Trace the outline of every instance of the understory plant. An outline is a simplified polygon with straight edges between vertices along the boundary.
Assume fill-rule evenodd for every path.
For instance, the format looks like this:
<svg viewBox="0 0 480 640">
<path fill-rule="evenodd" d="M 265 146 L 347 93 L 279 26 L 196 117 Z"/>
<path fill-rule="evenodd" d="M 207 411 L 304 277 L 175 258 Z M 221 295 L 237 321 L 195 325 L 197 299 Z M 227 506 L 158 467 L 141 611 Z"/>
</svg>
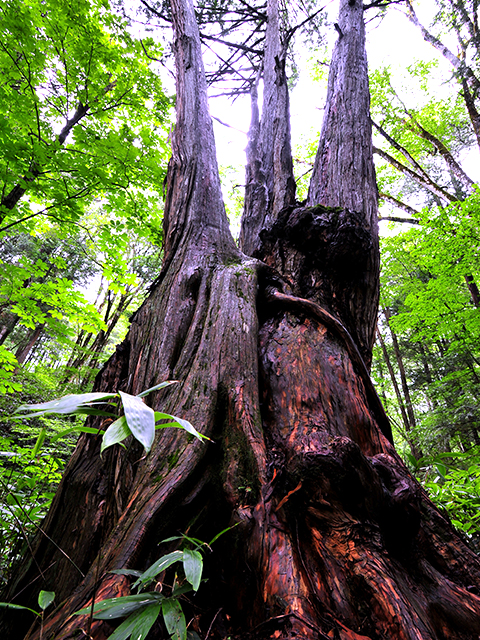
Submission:
<svg viewBox="0 0 480 640">
<path fill-rule="evenodd" d="M 151 449 L 155 435 L 155 430 L 172 427 L 181 428 L 201 440 L 208 438 L 197 431 L 188 421 L 166 413 L 156 412 L 144 403 L 143 398 L 151 393 L 176 383 L 178 381 L 165 381 L 134 396 L 121 391 L 115 392 L 95 392 L 80 394 L 71 394 L 43 403 L 21 405 L 16 411 L 22 419 L 51 415 L 92 415 L 104 417 L 106 428 L 95 428 L 82 425 L 75 425 L 56 435 L 52 440 L 56 440 L 73 432 L 84 432 L 102 436 L 101 452 L 115 444 L 120 444 L 131 435 L 141 443 L 147 454 Z M 33 450 L 34 455 L 39 451 L 45 439 L 47 430 L 44 426 L 39 434 Z M 118 417 L 118 404 L 123 405 L 123 415 Z"/>
<path fill-rule="evenodd" d="M 155 622 L 162 615 L 165 626 L 172 640 L 194 640 L 198 637 L 196 633 L 187 631 L 187 626 L 180 599 L 184 594 L 197 591 L 202 580 L 203 566 L 203 553 L 211 549 L 211 545 L 224 533 L 232 527 L 229 527 L 218 534 L 208 543 L 186 535 L 176 536 L 161 541 L 167 543 L 179 541 L 181 548 L 162 556 L 143 572 L 129 569 L 119 569 L 111 572 L 136 578 L 130 590 L 137 590 L 133 595 L 107 599 L 96 603 L 92 609 L 91 605 L 77 612 L 76 615 L 93 615 L 93 619 L 108 620 L 126 617 L 109 638 L 109 640 L 126 640 L 130 637 L 135 640 L 144 640 Z M 159 580 L 159 576 L 175 564 L 176 566 L 172 584 L 166 584 L 163 579 Z"/>
<path fill-rule="evenodd" d="M 102 436 L 101 452 L 115 444 L 123 446 L 123 441 L 131 435 L 140 442 L 148 453 L 152 446 L 156 429 L 174 427 L 183 429 L 189 434 L 201 440 L 208 439 L 201 434 L 186 420 L 161 412 L 156 412 L 145 404 L 143 398 L 150 393 L 173 384 L 177 381 L 165 381 L 135 396 L 120 391 L 113 393 L 99 392 L 71 394 L 42 403 L 24 404 L 17 408 L 13 417 L 20 421 L 32 418 L 39 426 L 33 447 L 19 445 L 10 437 L 0 437 L 0 542 L 2 550 L 0 554 L 0 579 L 6 580 L 17 557 L 21 556 L 26 540 L 37 530 L 49 507 L 62 474 L 64 462 L 57 454 L 58 442 L 71 438 L 76 434 L 84 432 Z M 55 417 L 73 419 L 91 415 L 105 418 L 99 428 L 87 427 L 79 418 L 73 422 L 61 421 L 62 430 L 54 422 Z M 120 405 L 124 410 L 119 417 Z"/>
<path fill-rule="evenodd" d="M 417 461 L 411 456 L 407 456 L 411 465 L 415 464 L 416 473 L 435 505 L 446 511 L 454 526 L 465 535 L 476 550 L 480 552 L 480 447 L 475 447 L 466 452 L 451 452 L 439 453 L 432 458 L 423 458 Z"/>
</svg>

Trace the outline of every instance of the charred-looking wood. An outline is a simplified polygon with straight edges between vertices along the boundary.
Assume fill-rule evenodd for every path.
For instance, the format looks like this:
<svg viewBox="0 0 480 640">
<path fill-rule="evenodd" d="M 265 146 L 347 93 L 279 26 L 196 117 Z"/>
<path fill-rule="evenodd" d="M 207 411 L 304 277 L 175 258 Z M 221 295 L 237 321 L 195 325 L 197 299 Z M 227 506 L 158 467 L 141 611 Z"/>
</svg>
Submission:
<svg viewBox="0 0 480 640">
<path fill-rule="evenodd" d="M 363 214 L 339 207 L 318 206 L 283 209 L 278 218 L 269 229 L 264 229 L 261 234 L 261 245 L 257 253 L 268 265 L 274 268 L 286 279 L 295 295 L 316 302 L 335 316 L 343 323 L 353 338 L 368 368 L 370 363 L 371 353 L 370 342 L 366 343 L 364 334 L 359 330 L 358 315 L 358 299 L 364 296 L 371 285 L 371 272 L 369 267 L 376 252 L 376 239 L 372 238 L 371 229 L 366 223 Z"/>
</svg>

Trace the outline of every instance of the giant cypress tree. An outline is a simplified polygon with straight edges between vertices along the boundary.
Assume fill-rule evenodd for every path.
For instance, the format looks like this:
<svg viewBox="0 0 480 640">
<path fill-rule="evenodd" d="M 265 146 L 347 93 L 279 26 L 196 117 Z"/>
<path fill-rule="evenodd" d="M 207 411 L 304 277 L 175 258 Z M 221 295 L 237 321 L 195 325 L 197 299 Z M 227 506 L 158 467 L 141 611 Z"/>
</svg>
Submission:
<svg viewBox="0 0 480 640">
<path fill-rule="evenodd" d="M 121 567 L 143 568 L 159 555 L 157 541 L 183 530 L 206 540 L 231 523 L 239 525 L 223 537 L 209 563 L 209 580 L 201 589 L 192 613 L 199 637 L 220 638 L 464 639 L 477 638 L 480 632 L 479 561 L 412 479 L 394 451 L 387 421 L 368 377 L 378 295 L 378 249 L 376 223 L 376 192 L 370 136 L 369 104 L 362 4 L 357 0 L 341 0 L 337 42 L 331 67 L 326 113 L 307 207 L 298 207 L 294 201 L 284 43 L 279 35 L 276 0 L 269 0 L 264 72 L 264 103 L 261 121 L 254 112 L 248 155 L 246 204 L 242 230 L 242 251 L 233 243 L 222 203 L 198 32 L 191 0 L 172 0 L 177 72 L 177 121 L 168 176 L 165 216 L 165 261 L 155 288 L 134 317 L 129 334 L 96 380 L 96 389 L 122 389 L 132 394 L 170 377 L 182 383 L 154 395 L 150 403 L 187 418 L 216 443 L 188 442 L 183 432 L 162 432 L 147 458 L 134 446 L 99 457 L 99 439 L 82 435 L 40 534 L 9 589 L 22 603 L 33 602 L 40 587 L 55 590 L 59 607 L 44 623 L 43 638 L 108 637 L 109 623 L 71 615 L 91 601 L 128 593 L 129 578 L 108 572 Z M 20 638 L 19 620 L 5 622 L 3 637 Z M 151 638 L 168 637 L 159 625 Z M 27 637 L 38 638 L 41 631 L 32 628 Z"/>
</svg>

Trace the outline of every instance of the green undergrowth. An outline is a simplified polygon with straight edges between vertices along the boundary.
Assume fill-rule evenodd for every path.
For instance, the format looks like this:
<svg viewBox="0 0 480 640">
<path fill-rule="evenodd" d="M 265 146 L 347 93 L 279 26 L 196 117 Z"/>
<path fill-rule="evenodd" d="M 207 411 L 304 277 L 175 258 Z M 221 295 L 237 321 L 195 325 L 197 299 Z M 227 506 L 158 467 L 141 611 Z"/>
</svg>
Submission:
<svg viewBox="0 0 480 640">
<path fill-rule="evenodd" d="M 451 452 L 439 453 L 434 456 L 421 458 L 418 462 L 411 454 L 407 456 L 409 464 L 434 503 L 437 507 L 448 515 L 456 529 L 462 533 L 476 552 L 480 554 L 480 446 L 476 446 L 465 452 Z"/>
<path fill-rule="evenodd" d="M 78 391 L 76 385 L 61 385 L 60 374 L 38 366 L 34 372 L 22 370 L 15 374 L 14 381 L 22 387 L 20 391 L 0 396 L 0 585 L 8 580 L 15 562 L 25 551 L 27 542 L 36 531 L 49 508 L 65 467 L 78 439 L 78 434 L 71 433 L 57 440 L 53 438 L 63 432 L 83 423 L 81 416 L 69 416 L 61 417 L 43 416 L 35 418 L 15 419 L 11 416 L 21 403 L 29 404 L 52 399 L 59 394 L 60 389 L 65 393 Z M 46 440 L 41 448 L 35 452 L 35 444 L 42 429 L 46 429 L 52 437 Z"/>
</svg>

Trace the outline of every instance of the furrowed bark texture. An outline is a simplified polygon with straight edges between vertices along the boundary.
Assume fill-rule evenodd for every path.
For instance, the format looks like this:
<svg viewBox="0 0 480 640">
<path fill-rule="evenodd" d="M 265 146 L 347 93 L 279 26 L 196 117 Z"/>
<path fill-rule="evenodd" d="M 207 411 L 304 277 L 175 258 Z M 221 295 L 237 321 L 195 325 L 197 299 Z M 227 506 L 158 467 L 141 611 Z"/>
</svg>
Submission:
<svg viewBox="0 0 480 640">
<path fill-rule="evenodd" d="M 333 54 L 330 68 L 325 115 L 307 200 L 308 206 L 322 205 L 346 210 L 339 222 L 335 221 L 335 214 L 330 214 L 332 228 L 338 223 L 339 238 L 329 239 L 340 264 L 348 264 L 349 244 L 354 243 L 353 252 L 359 252 L 358 244 L 363 246 L 364 263 L 360 265 L 360 274 L 351 269 L 339 278 L 347 281 L 337 284 L 332 310 L 342 318 L 356 340 L 366 363 L 370 365 L 372 347 L 374 343 L 379 284 L 378 213 L 378 197 L 373 160 L 367 61 L 365 47 L 365 28 L 363 18 L 363 6 L 361 0 L 352 0 L 344 11 L 340 12 L 337 28 L 339 35 Z M 350 242 L 343 237 L 342 230 L 349 228 Z M 335 243 L 341 244 L 341 251 L 335 251 Z M 331 300 L 334 294 L 329 291 Z"/>
<path fill-rule="evenodd" d="M 479 562 L 409 474 L 390 443 L 389 427 L 370 381 L 362 353 L 368 354 L 367 332 L 353 331 L 334 315 L 336 290 L 333 283 L 324 291 L 303 283 L 308 263 L 325 270 L 324 257 L 314 257 L 314 235 L 319 232 L 318 254 L 327 251 L 334 262 L 336 249 L 329 247 L 339 228 L 349 243 L 352 234 L 361 248 L 347 256 L 352 275 L 371 266 L 364 251 L 375 251 L 375 231 L 362 206 L 286 208 L 270 226 L 257 248 L 268 265 L 239 252 L 230 237 L 221 199 L 197 30 L 190 0 L 173 0 L 178 89 L 178 118 L 168 179 L 165 265 L 153 292 L 134 317 L 129 334 L 96 380 L 96 389 L 118 389 L 134 394 L 166 378 L 182 381 L 148 398 L 150 404 L 191 420 L 214 444 L 191 442 L 178 430 L 160 431 L 153 450 L 146 458 L 137 447 L 109 452 L 100 460 L 98 438 L 81 437 L 42 530 L 49 536 L 39 535 L 9 588 L 7 599 L 34 607 L 39 588 L 55 590 L 57 608 L 44 622 L 43 631 L 33 626 L 26 638 L 65 640 L 82 636 L 102 640 L 113 631 L 109 622 L 72 614 L 92 601 L 129 593 L 129 577 L 108 573 L 117 568 L 144 569 L 162 554 L 157 542 L 182 530 L 207 541 L 228 525 L 239 525 L 222 536 L 206 561 L 207 581 L 196 596 L 183 603 L 191 628 L 202 640 L 333 639 L 350 640 L 477 640 L 480 633 Z M 22 638 L 29 620 L 10 617 L 1 624 L 2 638 Z M 362 297 L 355 292 L 355 306 L 376 306 L 376 288 L 370 285 Z M 341 0 L 341 17 L 346 23 L 359 8 L 350 0 Z M 169 637 L 160 621 L 148 636 L 153 640 Z M 305 251 L 294 231 L 299 219 L 304 227 Z M 167 592 L 173 575 L 159 576 Z M 263 198 L 261 191 L 251 190 L 250 197 Z M 291 233 L 280 232 L 281 219 Z M 246 202 L 247 215 L 257 204 Z M 332 163 L 339 154 L 331 149 Z"/>
<path fill-rule="evenodd" d="M 245 212 L 242 221 L 240 237 L 240 246 L 246 254 L 254 256 L 261 255 L 261 231 L 271 226 L 283 209 L 295 203 L 295 184 L 291 151 L 289 97 L 285 67 L 288 44 L 282 41 L 280 34 L 278 0 L 267 0 L 267 18 L 266 41 L 262 73 L 264 84 L 263 106 L 261 121 L 259 115 L 257 90 L 260 74 L 252 92 L 252 118 L 247 149 Z"/>
</svg>

